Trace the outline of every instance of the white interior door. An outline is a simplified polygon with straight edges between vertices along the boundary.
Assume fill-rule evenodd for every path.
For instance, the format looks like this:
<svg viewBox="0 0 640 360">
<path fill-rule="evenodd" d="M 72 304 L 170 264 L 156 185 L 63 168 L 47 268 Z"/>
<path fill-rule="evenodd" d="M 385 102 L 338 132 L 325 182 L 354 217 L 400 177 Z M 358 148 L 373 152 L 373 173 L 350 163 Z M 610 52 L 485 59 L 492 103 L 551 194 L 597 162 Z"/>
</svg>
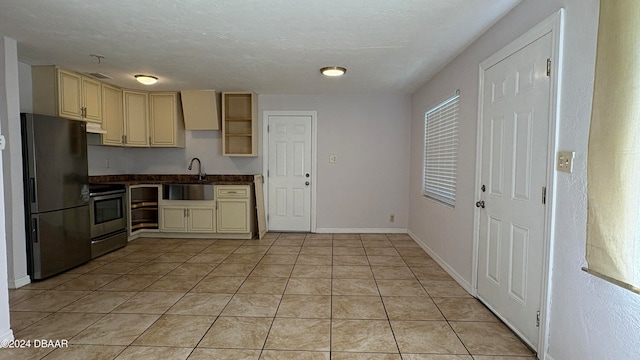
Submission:
<svg viewBox="0 0 640 360">
<path fill-rule="evenodd" d="M 268 123 L 268 215 L 267 219 L 269 230 L 274 231 L 296 231 L 307 232 L 311 231 L 311 200 L 312 176 L 311 172 L 312 146 L 312 117 L 304 115 L 269 115 L 267 119 Z"/>
<path fill-rule="evenodd" d="M 478 282 L 478 297 L 533 347 L 537 348 L 539 337 L 537 313 L 540 309 L 541 301 L 544 247 L 545 206 L 549 125 L 550 79 L 547 74 L 547 59 L 551 57 L 552 45 L 551 35 L 547 34 L 486 69 L 483 76 L 481 129 L 482 133 L 480 178 L 481 196 L 479 205 Z"/>
</svg>

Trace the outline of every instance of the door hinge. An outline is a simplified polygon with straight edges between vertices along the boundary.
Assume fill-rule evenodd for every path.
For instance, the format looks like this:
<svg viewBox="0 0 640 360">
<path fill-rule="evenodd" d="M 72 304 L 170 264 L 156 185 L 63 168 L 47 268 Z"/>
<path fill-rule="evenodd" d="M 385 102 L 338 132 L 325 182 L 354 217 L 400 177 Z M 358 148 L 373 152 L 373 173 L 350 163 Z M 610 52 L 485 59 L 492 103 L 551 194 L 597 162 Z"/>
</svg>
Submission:
<svg viewBox="0 0 640 360">
<path fill-rule="evenodd" d="M 547 189 L 546 187 L 542 187 L 541 194 L 542 192 L 542 204 L 546 204 L 546 193 Z"/>
<path fill-rule="evenodd" d="M 539 327 L 540 325 L 540 311 L 537 311 L 536 314 L 536 327 Z"/>
<path fill-rule="evenodd" d="M 551 60 L 549 57 L 547 60 L 546 75 L 549 77 L 551 74 Z"/>
<path fill-rule="evenodd" d="M 270 130 L 270 125 L 267 125 L 267 132 L 271 131 Z"/>
</svg>

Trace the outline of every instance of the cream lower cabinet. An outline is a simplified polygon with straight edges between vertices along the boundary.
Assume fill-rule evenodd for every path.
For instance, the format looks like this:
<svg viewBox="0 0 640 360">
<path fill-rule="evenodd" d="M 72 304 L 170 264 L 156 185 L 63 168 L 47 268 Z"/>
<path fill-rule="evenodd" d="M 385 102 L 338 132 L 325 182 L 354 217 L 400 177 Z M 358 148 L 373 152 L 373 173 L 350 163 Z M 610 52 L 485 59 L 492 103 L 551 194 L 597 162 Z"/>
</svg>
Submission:
<svg viewBox="0 0 640 360">
<path fill-rule="evenodd" d="M 174 204 L 164 203 L 160 208 L 160 232 L 167 232 L 205 233 L 216 233 L 215 218 L 216 220 L 214 202 L 207 201 L 205 206 L 200 200 L 198 203 L 200 205 L 193 205 L 188 202 L 179 201 Z"/>
<path fill-rule="evenodd" d="M 251 189 L 249 185 L 217 185 L 215 188 L 217 207 L 217 233 L 252 233 L 252 215 Z"/>
</svg>

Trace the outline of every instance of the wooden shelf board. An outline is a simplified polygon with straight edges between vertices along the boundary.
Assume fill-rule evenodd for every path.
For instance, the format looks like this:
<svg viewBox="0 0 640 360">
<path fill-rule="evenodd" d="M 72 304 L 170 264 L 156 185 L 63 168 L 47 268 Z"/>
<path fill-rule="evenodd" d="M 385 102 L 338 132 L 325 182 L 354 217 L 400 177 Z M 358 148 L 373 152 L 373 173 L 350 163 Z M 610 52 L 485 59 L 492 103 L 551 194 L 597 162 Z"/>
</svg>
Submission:
<svg viewBox="0 0 640 360">
<path fill-rule="evenodd" d="M 140 223 L 132 224 L 131 229 L 131 230 L 135 230 L 145 228 L 150 228 L 157 229 L 158 227 L 158 223 L 144 222 Z"/>
<path fill-rule="evenodd" d="M 158 202 L 156 201 L 144 201 L 142 202 L 134 202 L 131 204 L 131 208 L 132 210 L 135 209 L 152 207 L 156 207 L 158 206 Z"/>
</svg>

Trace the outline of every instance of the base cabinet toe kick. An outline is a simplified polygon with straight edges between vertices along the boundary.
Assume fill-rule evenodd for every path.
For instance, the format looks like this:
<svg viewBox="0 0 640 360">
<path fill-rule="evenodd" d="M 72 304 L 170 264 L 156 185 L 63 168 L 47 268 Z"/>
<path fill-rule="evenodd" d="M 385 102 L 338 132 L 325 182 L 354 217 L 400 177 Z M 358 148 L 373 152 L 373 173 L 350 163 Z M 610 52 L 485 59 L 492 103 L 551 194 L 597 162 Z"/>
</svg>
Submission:
<svg viewBox="0 0 640 360">
<path fill-rule="evenodd" d="M 158 205 L 151 210 L 157 212 L 151 216 L 157 223 L 156 227 L 131 227 L 131 225 L 135 225 L 136 219 L 130 220 L 130 231 L 129 240 L 139 237 L 184 238 L 248 239 L 252 239 L 256 232 L 255 196 L 251 185 L 213 185 L 213 199 L 209 196 L 203 197 L 203 200 L 187 200 L 171 195 L 169 191 L 163 191 L 163 185 L 144 185 L 146 190 L 151 189 L 149 202 Z M 130 190 L 140 189 L 140 185 L 130 185 Z M 131 203 L 133 207 L 140 203 L 140 198 Z"/>
</svg>

